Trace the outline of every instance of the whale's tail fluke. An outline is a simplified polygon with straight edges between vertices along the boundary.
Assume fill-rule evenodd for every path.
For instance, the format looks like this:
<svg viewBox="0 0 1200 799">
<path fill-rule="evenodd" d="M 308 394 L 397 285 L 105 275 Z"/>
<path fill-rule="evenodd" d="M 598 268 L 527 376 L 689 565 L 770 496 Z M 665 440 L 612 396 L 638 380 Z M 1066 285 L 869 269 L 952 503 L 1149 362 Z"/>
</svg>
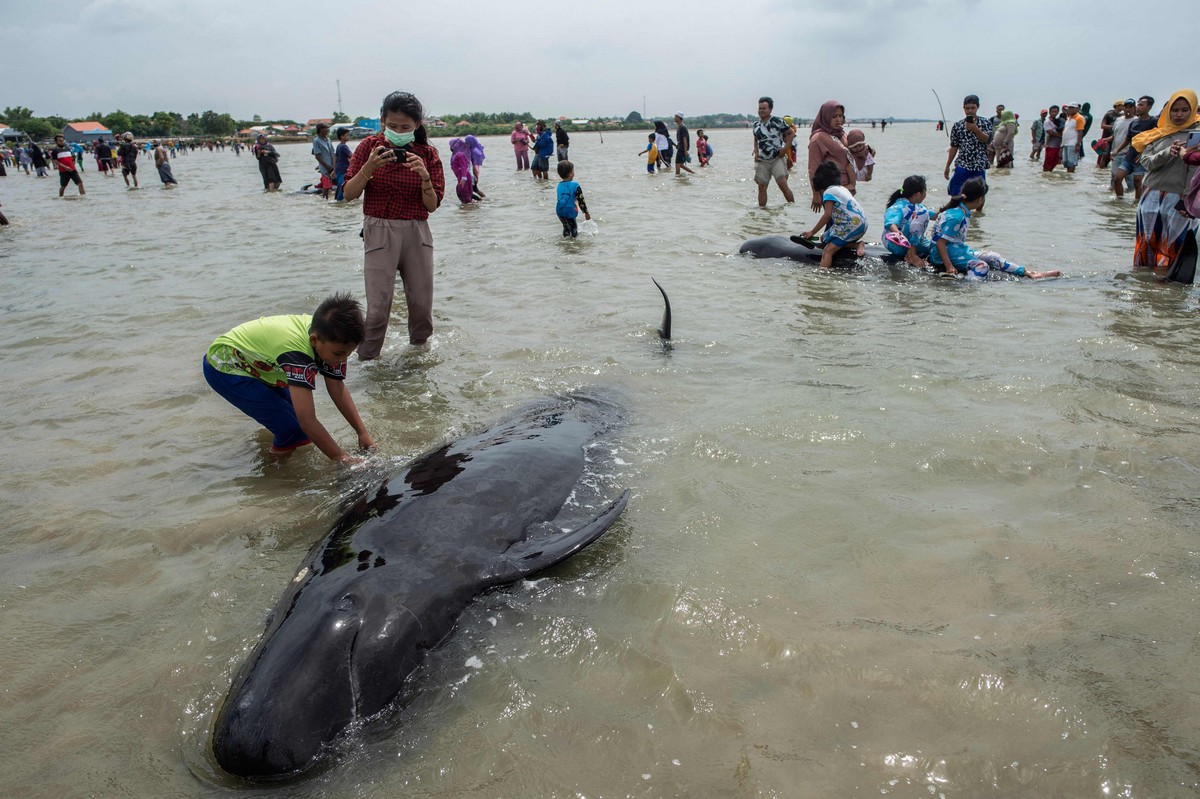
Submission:
<svg viewBox="0 0 1200 799">
<path fill-rule="evenodd" d="M 652 280 L 661 293 L 664 300 L 665 308 L 661 325 L 657 331 L 661 339 L 665 341 L 671 339 L 672 315 L 670 301 L 665 291 L 658 281 L 652 278 Z"/>
</svg>

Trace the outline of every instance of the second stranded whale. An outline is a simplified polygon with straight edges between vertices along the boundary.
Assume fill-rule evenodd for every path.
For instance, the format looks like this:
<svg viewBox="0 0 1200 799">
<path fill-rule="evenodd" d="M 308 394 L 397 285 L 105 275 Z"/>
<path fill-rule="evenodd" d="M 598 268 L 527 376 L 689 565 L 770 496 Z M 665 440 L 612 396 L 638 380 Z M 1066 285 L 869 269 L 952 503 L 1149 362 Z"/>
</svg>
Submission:
<svg viewBox="0 0 1200 799">
<path fill-rule="evenodd" d="M 758 258 L 785 258 L 798 261 L 820 262 L 822 254 L 821 244 L 806 246 L 793 242 L 789 237 L 779 236 L 766 236 L 745 241 L 740 246 L 739 253 L 751 255 Z M 864 257 L 874 257 L 889 263 L 902 260 L 880 245 L 866 244 Z M 834 262 L 840 265 L 853 265 L 858 259 L 849 246 L 835 255 Z"/>
<path fill-rule="evenodd" d="M 380 713 L 404 698 L 405 680 L 453 630 L 459 616 L 477 594 L 551 568 L 595 541 L 616 521 L 628 502 L 628 491 L 595 513 L 574 504 L 584 489 L 585 459 L 624 418 L 618 407 L 598 396 L 577 394 L 538 401 L 477 435 L 462 439 L 420 458 L 357 501 L 307 555 L 276 605 L 263 637 L 237 673 L 216 718 L 212 741 L 214 758 L 225 772 L 253 779 L 294 776 L 308 769 L 347 727 Z"/>
</svg>

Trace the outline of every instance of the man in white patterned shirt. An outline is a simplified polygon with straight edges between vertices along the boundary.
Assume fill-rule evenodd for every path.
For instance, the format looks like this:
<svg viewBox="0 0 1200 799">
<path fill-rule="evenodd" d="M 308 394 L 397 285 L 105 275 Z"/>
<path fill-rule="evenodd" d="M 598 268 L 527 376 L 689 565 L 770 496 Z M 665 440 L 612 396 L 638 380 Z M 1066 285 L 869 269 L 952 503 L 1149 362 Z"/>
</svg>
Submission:
<svg viewBox="0 0 1200 799">
<path fill-rule="evenodd" d="M 765 96 L 760 98 L 758 105 L 758 119 L 752 126 L 754 141 L 755 181 L 758 185 L 758 205 L 765 208 L 767 200 L 767 187 L 773 177 L 788 203 L 794 202 L 794 196 L 788 185 L 788 172 L 786 154 L 795 132 L 780 118 L 772 115 L 773 109 L 773 99 Z"/>
</svg>

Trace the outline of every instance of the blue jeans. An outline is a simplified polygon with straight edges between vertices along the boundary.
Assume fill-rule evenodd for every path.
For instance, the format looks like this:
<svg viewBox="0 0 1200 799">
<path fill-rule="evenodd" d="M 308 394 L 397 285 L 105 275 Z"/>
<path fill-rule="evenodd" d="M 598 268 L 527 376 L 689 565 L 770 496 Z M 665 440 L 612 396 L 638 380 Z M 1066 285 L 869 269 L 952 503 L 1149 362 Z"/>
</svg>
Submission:
<svg viewBox="0 0 1200 799">
<path fill-rule="evenodd" d="M 204 377 L 213 390 L 248 416 L 261 424 L 274 434 L 273 446 L 279 450 L 288 450 L 310 443 L 309 438 L 300 425 L 287 388 L 271 386 L 253 377 L 228 374 L 215 369 L 204 355 L 202 359 Z"/>
<path fill-rule="evenodd" d="M 343 194 L 345 179 L 345 171 L 337 171 L 335 174 L 336 189 L 335 200 L 339 201 L 343 201 L 344 197 Z"/>
<path fill-rule="evenodd" d="M 952 197 L 961 193 L 963 185 L 968 179 L 977 177 L 982 178 L 986 182 L 986 170 L 969 170 L 956 166 L 953 173 L 948 186 L 948 195 Z"/>
</svg>

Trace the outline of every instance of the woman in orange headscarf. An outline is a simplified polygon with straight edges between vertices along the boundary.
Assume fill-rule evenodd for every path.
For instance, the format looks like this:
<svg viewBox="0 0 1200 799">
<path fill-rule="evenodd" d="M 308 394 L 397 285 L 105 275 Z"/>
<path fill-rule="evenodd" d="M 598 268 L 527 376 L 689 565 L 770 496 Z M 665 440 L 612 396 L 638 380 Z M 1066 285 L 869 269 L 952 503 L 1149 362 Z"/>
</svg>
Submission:
<svg viewBox="0 0 1200 799">
<path fill-rule="evenodd" d="M 1195 258 L 1198 221 L 1187 216 L 1177 208 L 1197 167 L 1191 167 L 1180 156 L 1175 144 L 1184 142 L 1191 131 L 1200 130 L 1197 96 L 1193 90 L 1179 90 L 1171 96 L 1159 116 L 1158 127 L 1141 133 L 1134 137 L 1131 145 L 1139 154 L 1139 162 L 1146 168 L 1141 199 L 1138 204 L 1134 265 L 1167 271 L 1176 266 L 1185 253 L 1191 258 Z"/>
<path fill-rule="evenodd" d="M 846 115 L 844 106 L 836 100 L 829 100 L 822 105 L 813 121 L 809 140 L 808 169 L 810 184 L 817 168 L 826 160 L 831 160 L 842 170 L 841 185 L 852 194 L 856 193 L 856 175 L 847 146 L 846 135 L 844 127 Z M 822 193 L 814 190 L 812 194 L 812 211 L 821 212 L 823 208 Z"/>
</svg>

